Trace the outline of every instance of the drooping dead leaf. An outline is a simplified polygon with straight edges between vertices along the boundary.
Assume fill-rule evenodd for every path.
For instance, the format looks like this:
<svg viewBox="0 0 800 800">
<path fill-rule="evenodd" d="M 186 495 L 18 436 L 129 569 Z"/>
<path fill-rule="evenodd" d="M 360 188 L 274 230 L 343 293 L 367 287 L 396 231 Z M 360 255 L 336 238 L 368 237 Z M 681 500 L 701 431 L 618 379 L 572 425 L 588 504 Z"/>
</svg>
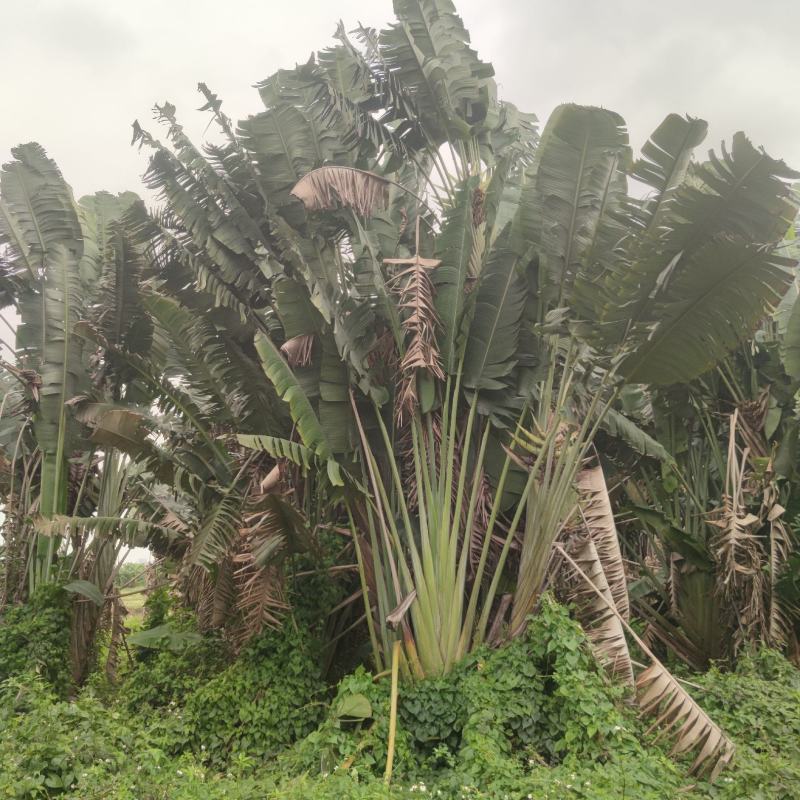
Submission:
<svg viewBox="0 0 800 800">
<path fill-rule="evenodd" d="M 417 401 L 417 375 L 420 370 L 441 381 L 445 378 L 441 366 L 441 359 L 436 339 L 436 332 L 440 324 L 435 305 L 435 287 L 428 271 L 442 263 L 437 259 L 423 258 L 419 252 L 419 217 L 416 232 L 416 253 L 408 259 L 384 259 L 384 265 L 401 265 L 406 267 L 391 279 L 392 284 L 398 286 L 400 308 L 402 315 L 402 325 L 406 338 L 406 349 L 400 367 L 401 377 L 396 406 L 397 419 L 401 422 L 404 415 L 411 414 Z"/>
<path fill-rule="evenodd" d="M 766 518 L 769 524 L 770 562 L 769 606 L 767 627 L 769 643 L 774 647 L 783 648 L 790 640 L 793 633 L 792 613 L 798 609 L 789 608 L 777 589 L 777 583 L 785 567 L 792 548 L 790 533 L 781 518 L 786 509 L 775 501 L 766 513 Z M 771 485 L 764 493 L 764 503 L 768 503 L 778 491 Z"/>
<path fill-rule="evenodd" d="M 560 544 L 555 544 L 556 548 L 609 612 L 615 616 L 626 633 L 633 638 L 652 663 L 638 677 L 635 684 L 638 701 L 643 714 L 657 717 L 647 733 L 659 729 L 658 738 L 666 738 L 672 741 L 671 756 L 695 750 L 696 756 L 690 770 L 692 774 L 705 774 L 713 781 L 722 769 L 732 760 L 735 752 L 735 745 L 710 718 L 658 659 L 648 646 L 614 608 L 609 591 L 603 592 L 579 562 Z"/>
<path fill-rule="evenodd" d="M 351 208 L 363 216 L 370 216 L 379 210 L 386 210 L 388 203 L 388 192 L 389 182 L 380 176 L 370 172 L 346 166 L 324 166 L 307 173 L 293 188 L 290 193 L 302 201 L 308 211 L 330 210 L 342 206 Z"/>
<path fill-rule="evenodd" d="M 289 366 L 294 367 L 306 367 L 311 363 L 314 341 L 314 334 L 301 334 L 288 340 L 281 346 L 280 350 L 286 357 Z"/>
<path fill-rule="evenodd" d="M 617 610 L 627 620 L 630 616 L 626 576 L 611 504 L 602 468 L 598 465 L 584 470 L 578 474 L 577 479 L 582 515 L 595 546 Z"/>
<path fill-rule="evenodd" d="M 578 574 L 569 589 L 570 600 L 574 603 L 577 616 L 588 638 L 597 659 L 611 675 L 632 687 L 634 683 L 633 670 L 620 614 L 614 612 L 615 601 L 594 541 L 587 536 L 575 539 L 570 554 L 592 585 Z"/>
<path fill-rule="evenodd" d="M 732 610 L 730 622 L 734 630 L 734 651 L 748 641 L 759 641 L 766 637 L 768 624 L 766 597 L 768 590 L 767 576 L 764 571 L 764 557 L 759 531 L 763 524 L 762 518 L 748 510 L 745 494 L 762 485 L 755 478 L 749 462 L 751 450 L 746 446 L 739 452 L 736 441 L 737 433 L 741 427 L 738 408 L 731 416 L 730 421 L 724 493 L 721 506 L 709 515 L 708 524 L 718 530 L 713 537 L 712 550 L 717 566 L 717 592 L 726 602 L 726 607 Z"/>
<path fill-rule="evenodd" d="M 731 761 L 735 751 L 734 745 L 661 663 L 654 659 L 652 664 L 639 675 L 636 682 L 638 700 L 643 713 L 657 717 L 647 733 L 660 728 L 659 738 L 669 738 L 672 742 L 671 755 L 678 755 L 695 749 L 697 755 L 690 769 L 691 774 L 707 774 L 710 780 L 714 780 L 722 769 Z"/>
</svg>

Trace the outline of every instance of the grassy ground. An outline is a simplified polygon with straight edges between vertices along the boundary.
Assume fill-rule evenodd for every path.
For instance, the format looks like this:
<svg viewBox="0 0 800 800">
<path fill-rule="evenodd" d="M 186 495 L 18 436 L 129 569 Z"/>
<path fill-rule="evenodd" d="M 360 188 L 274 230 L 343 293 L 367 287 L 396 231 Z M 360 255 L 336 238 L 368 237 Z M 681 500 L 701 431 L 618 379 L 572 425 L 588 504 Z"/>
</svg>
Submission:
<svg viewBox="0 0 800 800">
<path fill-rule="evenodd" d="M 147 598 L 145 591 L 145 585 L 129 587 L 124 590 L 123 602 L 129 613 L 127 620 L 129 625 L 133 622 L 140 623 L 144 615 L 144 605 Z M 127 592 L 135 592 L 130 594 Z"/>
</svg>

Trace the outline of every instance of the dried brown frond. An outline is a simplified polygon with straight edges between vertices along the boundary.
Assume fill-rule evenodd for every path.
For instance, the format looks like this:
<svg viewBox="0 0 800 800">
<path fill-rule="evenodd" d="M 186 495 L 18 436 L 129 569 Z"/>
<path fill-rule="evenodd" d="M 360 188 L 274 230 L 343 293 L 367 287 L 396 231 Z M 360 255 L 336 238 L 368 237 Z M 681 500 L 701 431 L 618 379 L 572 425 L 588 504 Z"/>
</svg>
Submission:
<svg viewBox="0 0 800 800">
<path fill-rule="evenodd" d="M 214 605 L 215 583 L 210 573 L 198 565 L 191 565 L 181 576 L 181 580 L 184 598 L 187 605 L 195 609 L 198 621 L 198 626 L 201 631 L 209 630 L 212 626 L 212 622 Z"/>
<path fill-rule="evenodd" d="M 786 603 L 777 590 L 777 583 L 785 567 L 791 552 L 792 544 L 789 531 L 781 518 L 786 511 L 783 507 L 775 501 L 765 516 L 769 524 L 770 563 L 767 632 L 767 640 L 770 645 L 777 648 L 784 648 L 792 638 L 794 627 L 792 617 L 796 615 L 797 609 L 788 607 Z M 765 493 L 765 503 L 772 499 L 771 494 L 777 491 L 772 487 L 768 487 L 771 491 Z"/>
<path fill-rule="evenodd" d="M 698 753 L 689 771 L 693 774 L 706 774 L 712 782 L 724 767 L 732 760 L 735 750 L 733 744 L 688 693 L 659 661 L 655 661 L 637 677 L 636 685 L 638 700 L 643 714 L 657 717 L 647 733 L 660 729 L 657 739 L 667 738 L 672 741 L 671 755 L 679 755 L 693 750 Z"/>
<path fill-rule="evenodd" d="M 769 446 L 764 433 L 764 425 L 769 406 L 769 388 L 762 391 L 756 400 L 743 403 L 737 408 L 738 414 L 739 432 L 746 446 L 755 457 L 763 458 L 769 456 Z"/>
<path fill-rule="evenodd" d="M 717 566 L 717 590 L 734 617 L 731 621 L 734 627 L 734 651 L 746 641 L 757 641 L 763 637 L 765 577 L 763 569 L 763 554 L 758 533 L 763 521 L 747 509 L 744 497 L 750 451 L 746 446 L 740 456 L 736 444 L 736 436 L 739 425 L 738 409 L 731 417 L 729 433 L 725 487 L 721 507 L 709 515 L 708 524 L 718 529 L 713 539 L 712 549 Z"/>
<path fill-rule="evenodd" d="M 300 334 L 288 340 L 281 346 L 280 350 L 286 357 L 289 366 L 294 367 L 307 367 L 311 362 L 315 338 L 313 334 Z"/>
<path fill-rule="evenodd" d="M 233 568 L 231 556 L 227 556 L 217 564 L 214 579 L 214 589 L 211 601 L 210 616 L 210 628 L 219 629 L 225 625 L 235 601 L 235 588 L 233 578 Z"/>
<path fill-rule="evenodd" d="M 305 519 L 282 498 L 272 494 L 255 497 L 251 504 L 253 511 L 245 518 L 246 526 L 241 529 L 236 552 L 233 558 L 233 580 L 236 592 L 235 606 L 240 620 L 231 632 L 236 650 L 243 646 L 266 627 L 280 626 L 282 617 L 288 607 L 284 595 L 282 563 L 291 546 L 298 547 L 298 543 L 304 538 Z"/>
<path fill-rule="evenodd" d="M 385 210 L 388 205 L 388 192 L 389 182 L 377 174 L 347 166 L 325 166 L 311 171 L 298 181 L 290 193 L 300 200 L 309 211 L 331 210 L 341 206 L 352 208 L 363 216 L 370 216 L 379 210 Z"/>
<path fill-rule="evenodd" d="M 397 283 L 401 286 L 399 304 L 402 316 L 402 324 L 406 339 L 406 349 L 400 365 L 401 378 L 397 404 L 398 418 L 406 414 L 411 415 L 417 403 L 417 377 L 420 370 L 440 380 L 444 379 L 436 337 L 439 321 L 434 302 L 435 289 L 427 270 L 419 264 L 414 264 L 396 276 Z"/>
<path fill-rule="evenodd" d="M 237 568 L 234 574 L 237 591 L 237 606 L 241 619 L 233 634 L 234 647 L 239 650 L 266 627 L 280 627 L 282 615 L 288 607 L 284 599 L 283 590 L 283 576 L 279 568 L 274 565 L 260 567 L 256 565 L 253 550 L 245 550 L 236 557 Z"/>
<path fill-rule="evenodd" d="M 399 306 L 406 343 L 405 353 L 400 365 L 400 383 L 397 395 L 395 413 L 400 424 L 405 415 L 411 415 L 417 404 L 417 378 L 420 371 L 440 380 L 444 379 L 436 337 L 436 333 L 440 324 L 434 301 L 435 289 L 428 271 L 441 264 L 440 260 L 421 257 L 419 250 L 420 236 L 418 216 L 416 231 L 416 252 L 411 258 L 384 259 L 384 264 L 406 267 L 390 279 L 389 283 L 395 287 L 399 295 Z"/>
<path fill-rule="evenodd" d="M 568 599 L 575 604 L 576 614 L 584 629 L 597 659 L 611 675 L 632 687 L 634 683 L 633 669 L 622 623 L 622 617 L 618 610 L 597 549 L 593 539 L 587 535 L 573 538 L 569 554 L 585 575 L 576 574 L 567 591 Z M 592 584 L 587 586 L 587 580 Z"/>
<path fill-rule="evenodd" d="M 627 580 L 612 508 L 602 468 L 599 464 L 579 472 L 577 479 L 580 507 L 588 531 L 596 548 L 618 612 L 626 619 L 629 619 L 629 605 L 627 587 Z"/>
<path fill-rule="evenodd" d="M 367 362 L 370 369 L 382 366 L 386 368 L 390 374 L 396 374 L 400 362 L 394 337 L 392 333 L 389 329 L 385 329 L 377 338 L 375 344 L 370 351 L 367 358 Z"/>
<path fill-rule="evenodd" d="M 473 227 L 477 228 L 484 222 L 486 217 L 485 208 L 485 193 L 480 187 L 476 187 L 473 193 L 471 202 Z"/>
<path fill-rule="evenodd" d="M 631 636 L 650 660 L 651 664 L 640 673 L 635 683 L 637 698 L 643 714 L 656 718 L 647 733 L 659 730 L 658 739 L 669 739 L 672 743 L 671 755 L 677 755 L 693 751 L 697 754 L 690 770 L 692 774 L 705 774 L 713 781 L 722 769 L 732 760 L 735 750 L 734 745 L 657 658 L 644 641 L 630 626 L 615 609 L 608 588 L 604 591 L 576 559 L 559 544 L 555 545 L 584 582 L 610 614 L 615 616 L 624 632 Z M 603 571 L 598 556 L 591 560 Z M 592 546 L 591 540 L 586 539 L 588 546 Z"/>
</svg>

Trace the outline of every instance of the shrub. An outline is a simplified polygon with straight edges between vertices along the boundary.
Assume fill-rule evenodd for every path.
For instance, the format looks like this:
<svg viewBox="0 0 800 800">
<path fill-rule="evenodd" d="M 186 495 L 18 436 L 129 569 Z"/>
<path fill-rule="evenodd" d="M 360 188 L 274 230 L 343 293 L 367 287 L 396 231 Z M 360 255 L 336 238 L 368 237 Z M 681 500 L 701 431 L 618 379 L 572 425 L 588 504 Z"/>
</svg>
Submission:
<svg viewBox="0 0 800 800">
<path fill-rule="evenodd" d="M 0 682 L 13 676 L 34 671 L 42 676 L 60 696 L 65 696 L 70 689 L 71 681 L 69 665 L 70 601 L 69 595 L 60 587 L 53 585 L 42 585 L 32 596 L 26 604 L 9 607 L 0 619 Z"/>
<path fill-rule="evenodd" d="M 321 714 L 324 687 L 313 652 L 313 640 L 303 628 L 296 628 L 289 621 L 280 631 L 266 631 L 249 644 L 239 659 L 188 696 L 184 709 L 174 712 L 181 716 L 181 724 L 177 726 L 176 735 L 213 767 L 225 768 L 235 759 L 252 759 L 254 764 L 267 762 L 280 750 L 313 730 Z"/>
<path fill-rule="evenodd" d="M 724 773 L 717 786 L 707 788 L 709 796 L 734 800 L 745 797 L 751 800 L 797 800 L 800 796 L 800 672 L 775 651 L 763 650 L 740 658 L 736 672 L 723 672 L 714 668 L 704 675 L 692 679 L 704 689 L 697 696 L 705 709 L 736 743 L 737 753 L 734 768 Z"/>
<path fill-rule="evenodd" d="M 83 773 L 97 764 L 118 770 L 131 757 L 138 746 L 138 737 L 124 723 L 120 714 L 108 711 L 89 694 L 78 701 L 62 701 L 57 698 L 48 684 L 40 676 L 29 673 L 5 680 L 0 686 L 0 764 L 0 796 L 9 798 L 50 797 L 79 786 Z"/>
<path fill-rule="evenodd" d="M 136 665 L 119 688 L 119 696 L 129 711 L 133 712 L 167 707 L 184 701 L 186 697 L 209 681 L 227 665 L 227 655 L 223 644 L 217 637 L 205 636 L 201 641 L 178 652 L 166 650 L 148 650 L 148 659 L 136 660 Z"/>
</svg>

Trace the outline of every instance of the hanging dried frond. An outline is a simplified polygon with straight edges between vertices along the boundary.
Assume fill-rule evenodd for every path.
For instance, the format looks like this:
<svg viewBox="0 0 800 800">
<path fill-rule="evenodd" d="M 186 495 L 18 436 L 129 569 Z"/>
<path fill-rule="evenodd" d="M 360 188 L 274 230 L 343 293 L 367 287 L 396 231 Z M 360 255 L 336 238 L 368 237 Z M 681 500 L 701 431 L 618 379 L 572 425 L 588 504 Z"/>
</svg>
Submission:
<svg viewBox="0 0 800 800">
<path fill-rule="evenodd" d="M 707 774 L 710 780 L 714 780 L 722 769 L 731 761 L 735 751 L 733 744 L 679 683 L 659 661 L 655 661 L 639 675 L 636 682 L 637 696 L 643 713 L 658 717 L 648 730 L 649 734 L 657 728 L 662 729 L 657 739 L 670 737 L 672 744 L 670 755 L 678 755 L 694 750 L 698 753 L 689 771 L 693 774 Z"/>
<path fill-rule="evenodd" d="M 616 604 L 594 541 L 588 535 L 574 539 L 571 549 L 571 556 L 586 577 L 577 572 L 567 591 L 569 599 L 574 603 L 577 616 L 582 625 L 597 659 L 611 675 L 633 688 L 634 683 L 633 670 L 620 612 L 615 612 Z"/>
<path fill-rule="evenodd" d="M 399 287 L 399 305 L 402 315 L 402 324 L 406 339 L 406 349 L 400 367 L 401 375 L 396 407 L 399 421 L 404 415 L 412 413 L 417 401 L 417 378 L 419 370 L 439 380 L 444 379 L 436 336 L 440 324 L 435 305 L 435 288 L 427 270 L 441 263 L 434 259 L 423 259 L 418 254 L 412 259 L 388 259 L 383 263 L 410 264 L 407 268 L 398 273 L 393 280 Z"/>
<path fill-rule="evenodd" d="M 232 634 L 237 651 L 266 627 L 280 627 L 282 615 L 288 607 L 283 597 L 283 574 L 274 564 L 263 567 L 256 566 L 253 551 L 248 549 L 237 555 L 236 560 L 237 568 L 234 574 L 237 592 L 237 607 L 241 617 L 241 621 Z"/>
<path fill-rule="evenodd" d="M 736 435 L 739 424 L 739 413 L 737 409 L 731 417 L 729 435 L 725 491 L 720 508 L 714 512 L 708 524 L 719 529 L 712 542 L 713 555 L 718 566 L 717 577 L 717 590 L 720 596 L 726 599 L 728 607 L 734 610 L 735 650 L 747 641 L 759 640 L 763 629 L 765 581 L 762 550 L 757 533 L 763 522 L 758 516 L 747 510 L 744 498 L 745 484 L 748 479 L 747 468 L 750 451 L 746 446 L 739 457 L 736 445 Z"/>
<path fill-rule="evenodd" d="M 638 701 L 643 714 L 657 716 L 647 733 L 660 729 L 659 738 L 671 738 L 673 745 L 670 755 L 676 755 L 695 750 L 697 754 L 690 770 L 692 774 L 707 774 L 712 781 L 732 759 L 735 751 L 734 745 L 657 658 L 648 646 L 614 608 L 609 591 L 604 593 L 580 564 L 558 542 L 555 547 L 606 609 L 617 618 L 621 626 L 634 640 L 651 661 L 651 665 L 638 675 L 635 684 Z M 596 562 L 602 571 L 598 558 Z"/>
<path fill-rule="evenodd" d="M 197 565 L 191 565 L 185 573 L 181 576 L 183 595 L 186 603 L 195 610 L 198 622 L 198 628 L 202 631 L 210 630 L 213 614 L 215 587 L 215 583 L 211 574 L 208 570 Z"/>
<path fill-rule="evenodd" d="M 486 194 L 480 187 L 476 187 L 473 192 L 471 202 L 472 222 L 474 227 L 477 228 L 486 220 L 485 202 Z"/>
<path fill-rule="evenodd" d="M 280 348 L 281 352 L 285 355 L 289 366 L 294 367 L 307 367 L 311 362 L 312 355 L 315 338 L 313 334 L 300 334 L 286 341 Z"/>
<path fill-rule="evenodd" d="M 276 495 L 268 494 L 254 498 L 256 511 L 245 518 L 246 526 L 241 529 L 236 553 L 233 557 L 233 579 L 236 595 L 235 604 L 241 618 L 231 633 L 237 651 L 266 627 L 280 626 L 282 616 L 288 607 L 284 598 L 283 575 L 280 565 L 291 547 L 307 547 L 302 538 L 306 522 L 299 513 Z"/>
<path fill-rule="evenodd" d="M 764 425 L 769 406 L 769 388 L 762 391 L 756 400 L 743 403 L 738 407 L 738 416 L 739 430 L 746 445 L 754 456 L 761 458 L 769 456 L 769 447 L 764 432 Z"/>
<path fill-rule="evenodd" d="M 627 620 L 630 616 L 626 576 L 612 509 L 602 468 L 599 464 L 584 470 L 578 474 L 577 479 L 582 516 L 596 549 L 612 594 L 617 611 Z"/>
<path fill-rule="evenodd" d="M 351 208 L 363 216 L 370 216 L 377 211 L 387 209 L 389 196 L 388 192 L 389 182 L 377 174 L 347 166 L 324 166 L 307 173 L 293 188 L 290 193 L 298 198 L 309 211 L 317 211 L 330 210 L 342 206 Z"/>
<path fill-rule="evenodd" d="M 281 480 L 281 469 L 280 464 L 276 464 L 259 483 L 258 486 L 259 491 L 263 494 L 267 494 L 275 490 L 280 486 Z"/>
<path fill-rule="evenodd" d="M 792 616 L 796 609 L 787 608 L 777 589 L 777 583 L 785 567 L 792 549 L 790 534 L 781 518 L 786 510 L 776 501 L 765 515 L 770 526 L 769 535 L 770 552 L 769 557 L 769 587 L 767 633 L 767 639 L 770 645 L 777 648 L 785 647 L 790 640 L 793 632 Z M 770 486 L 770 494 L 776 491 Z M 769 492 L 765 491 L 765 503 Z"/>
</svg>

